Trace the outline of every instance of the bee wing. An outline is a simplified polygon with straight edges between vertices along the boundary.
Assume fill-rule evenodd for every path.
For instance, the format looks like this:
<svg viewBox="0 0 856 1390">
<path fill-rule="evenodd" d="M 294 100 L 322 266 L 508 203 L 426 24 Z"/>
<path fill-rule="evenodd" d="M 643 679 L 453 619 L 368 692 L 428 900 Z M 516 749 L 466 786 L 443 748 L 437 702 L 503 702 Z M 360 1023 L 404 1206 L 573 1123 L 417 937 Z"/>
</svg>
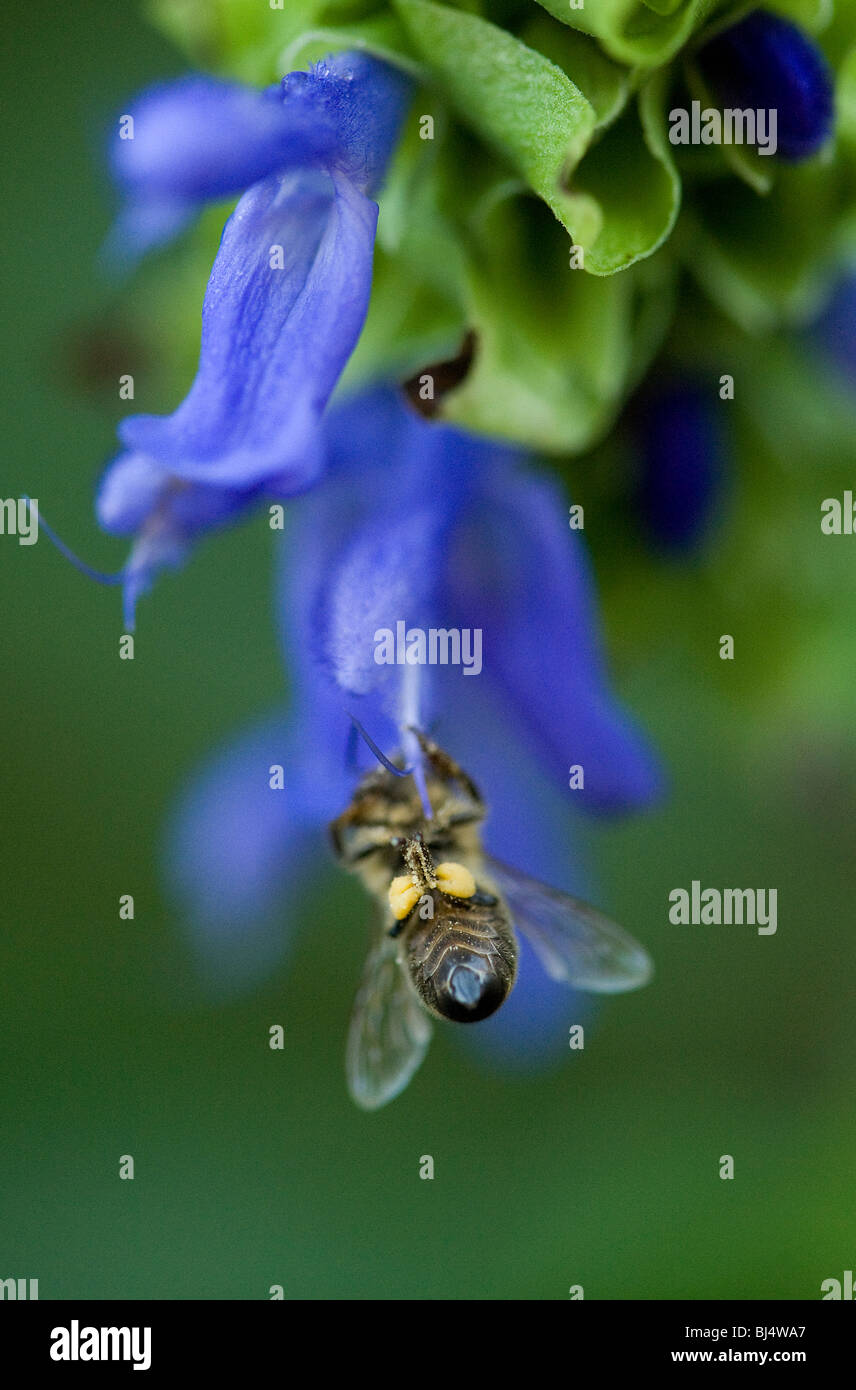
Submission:
<svg viewBox="0 0 856 1390">
<path fill-rule="evenodd" d="M 505 898 L 515 925 L 531 942 L 548 974 L 578 989 L 606 993 L 616 993 L 641 987 L 651 977 L 653 966 L 647 952 L 619 926 L 585 902 L 550 887 L 486 855 L 489 872 Z"/>
<path fill-rule="evenodd" d="M 398 958 L 399 942 L 384 932 L 366 960 L 361 986 L 354 1005 L 347 1043 L 346 1068 L 349 1091 L 355 1102 L 364 1109 L 374 1110 L 389 1102 L 405 1088 L 423 1060 L 432 1034 L 432 1025 L 411 987 Z"/>
</svg>

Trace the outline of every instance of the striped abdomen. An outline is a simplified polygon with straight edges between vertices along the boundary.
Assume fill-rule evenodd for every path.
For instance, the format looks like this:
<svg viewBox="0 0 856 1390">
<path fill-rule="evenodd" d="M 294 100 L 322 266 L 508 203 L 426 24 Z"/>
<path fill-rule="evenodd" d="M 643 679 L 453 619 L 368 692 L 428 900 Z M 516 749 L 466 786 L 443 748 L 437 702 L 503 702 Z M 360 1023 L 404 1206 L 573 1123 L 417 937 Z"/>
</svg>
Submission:
<svg viewBox="0 0 856 1390">
<path fill-rule="evenodd" d="M 485 893 L 478 893 L 471 899 L 452 899 L 438 892 L 425 895 L 433 901 L 433 917 L 424 922 L 416 911 L 406 932 L 404 949 L 412 980 L 422 1002 L 432 1014 L 455 1021 L 475 1023 L 495 1012 L 509 994 L 516 974 L 517 954 L 514 936 L 507 910 L 501 900 Z"/>
</svg>

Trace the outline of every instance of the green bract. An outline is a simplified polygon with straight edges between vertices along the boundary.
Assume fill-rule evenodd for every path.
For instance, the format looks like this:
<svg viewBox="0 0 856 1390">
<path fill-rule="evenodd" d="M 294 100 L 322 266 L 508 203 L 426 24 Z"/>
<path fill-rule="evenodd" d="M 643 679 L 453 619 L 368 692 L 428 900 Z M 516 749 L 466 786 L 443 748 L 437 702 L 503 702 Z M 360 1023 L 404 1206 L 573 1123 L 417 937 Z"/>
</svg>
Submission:
<svg viewBox="0 0 856 1390">
<path fill-rule="evenodd" d="M 700 42 L 752 8 L 725 0 L 581 0 L 427 0 L 282 0 L 282 9 L 260 0 L 154 0 L 152 13 L 198 66 L 263 85 L 334 50 L 362 47 L 408 69 L 417 84 L 410 124 L 383 193 L 373 299 L 364 335 L 347 374 L 350 385 L 392 373 L 404 379 L 458 354 L 469 333 L 475 346 L 469 373 L 439 404 L 439 413 L 460 424 L 561 455 L 582 452 L 606 434 L 661 343 L 688 277 L 743 331 L 766 332 L 811 313 L 853 239 L 856 178 L 856 4 L 849 0 L 768 0 L 767 6 L 815 34 L 838 75 L 837 139 L 812 160 L 792 167 L 743 147 L 676 147 L 669 143 L 669 110 L 695 97 L 710 102 L 693 59 Z"/>
</svg>

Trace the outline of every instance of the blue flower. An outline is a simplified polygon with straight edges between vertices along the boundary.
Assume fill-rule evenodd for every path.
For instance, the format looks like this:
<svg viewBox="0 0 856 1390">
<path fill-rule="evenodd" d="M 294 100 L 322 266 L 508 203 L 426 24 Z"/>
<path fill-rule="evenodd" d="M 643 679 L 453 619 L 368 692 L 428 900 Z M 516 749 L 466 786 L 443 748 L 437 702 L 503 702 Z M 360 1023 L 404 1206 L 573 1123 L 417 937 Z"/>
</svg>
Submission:
<svg viewBox="0 0 856 1390">
<path fill-rule="evenodd" d="M 406 109 L 409 84 L 395 69 L 363 54 L 338 56 L 306 73 L 292 73 L 276 89 L 260 92 L 199 77 L 150 90 L 133 110 L 133 139 L 116 139 L 112 162 L 129 200 L 113 238 L 138 251 L 151 243 L 154 229 L 173 232 L 204 199 L 221 197 L 251 183 L 225 228 L 204 301 L 199 368 L 189 394 L 170 416 L 129 416 L 118 428 L 124 450 L 108 469 L 97 495 L 98 520 L 111 533 L 137 537 L 127 571 L 126 610 L 130 627 L 135 601 L 161 565 L 178 563 L 195 535 L 231 518 L 262 496 L 285 498 L 312 486 L 320 471 L 317 424 L 359 336 L 368 306 L 378 208 L 370 196 L 382 177 Z"/>
<path fill-rule="evenodd" d="M 788 162 L 806 159 L 818 151 L 831 134 L 834 113 L 833 76 L 823 53 L 799 27 L 780 17 L 759 9 L 712 39 L 699 53 L 699 63 L 703 74 L 723 106 L 739 109 L 775 110 L 777 114 L 777 154 Z"/>
<path fill-rule="evenodd" d="M 278 959 L 301 915 L 301 900 L 323 869 L 327 824 L 344 809 L 372 755 L 361 744 L 350 766 L 346 753 L 352 712 L 390 754 L 401 745 L 418 774 L 420 752 L 407 727 L 424 727 L 476 778 L 490 806 L 484 841 L 490 852 L 555 885 L 584 893 L 578 864 L 568 882 L 575 805 L 610 811 L 645 804 L 658 789 L 658 770 L 644 740 L 615 701 L 607 679 L 587 558 L 560 491 L 514 452 L 413 415 L 391 392 L 377 392 L 332 411 L 324 423 L 329 465 L 324 487 L 300 499 L 290 511 L 294 535 L 285 539 L 280 592 L 282 639 L 292 686 L 292 709 L 263 723 L 213 760 L 193 782 L 168 828 L 167 849 L 171 887 L 183 899 L 204 964 L 231 982 L 256 978 Z M 524 950 L 518 983 L 508 1004 L 476 1031 L 494 1053 L 554 1054 L 567 1049 L 567 1025 L 579 1021 L 579 1008 Z M 461 667 L 377 663 L 379 630 L 415 627 L 480 630 L 484 668 L 469 677 Z M 568 790 L 572 764 L 584 768 L 584 789 Z M 268 773 L 276 764 L 284 768 L 284 787 L 272 790 Z"/>
<path fill-rule="evenodd" d="M 124 196 L 124 206 L 110 237 L 109 248 L 114 259 L 134 258 L 175 235 L 206 202 L 231 197 L 272 175 L 289 170 L 338 169 L 367 193 L 378 187 L 396 145 L 409 94 L 409 83 L 399 71 L 365 54 L 352 53 L 335 56 L 305 72 L 295 71 L 264 91 L 201 75 L 191 75 L 146 89 L 119 121 L 110 152 L 111 173 Z"/>
<path fill-rule="evenodd" d="M 721 423 L 705 389 L 685 379 L 647 388 L 636 402 L 632 414 L 640 465 L 640 473 L 635 502 L 647 538 L 655 549 L 677 554 L 697 548 L 711 527 L 722 499 L 725 468 Z"/>
</svg>

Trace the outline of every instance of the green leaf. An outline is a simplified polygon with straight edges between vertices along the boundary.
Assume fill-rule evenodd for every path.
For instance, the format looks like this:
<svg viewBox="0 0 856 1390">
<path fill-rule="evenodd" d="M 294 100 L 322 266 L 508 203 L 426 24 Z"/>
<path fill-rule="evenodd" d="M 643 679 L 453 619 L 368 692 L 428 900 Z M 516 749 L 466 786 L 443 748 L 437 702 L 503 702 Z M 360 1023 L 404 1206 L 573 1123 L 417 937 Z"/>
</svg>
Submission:
<svg viewBox="0 0 856 1390">
<path fill-rule="evenodd" d="M 448 98 L 462 120 L 497 152 L 547 204 L 573 237 L 583 246 L 590 242 L 598 229 L 598 211 L 586 197 L 568 197 L 562 185 L 587 148 L 597 123 L 595 109 L 579 89 L 555 64 L 503 30 L 479 18 L 428 0 L 393 0 L 414 47 L 444 95 Z"/>
<path fill-rule="evenodd" d="M 839 69 L 836 94 L 837 128 L 839 137 L 851 144 L 856 143 L 856 46 L 846 55 Z"/>
<path fill-rule="evenodd" d="M 713 304 L 685 287 L 681 309 L 672 326 L 667 351 L 676 368 L 699 378 L 706 377 L 715 393 L 721 372 L 735 377 L 737 408 L 751 420 L 754 431 L 777 457 L 779 468 L 805 485 L 812 499 L 819 474 L 824 471 L 846 472 L 851 463 L 856 426 L 856 396 L 849 381 L 831 365 L 812 336 L 777 330 L 771 333 L 742 333 L 732 320 L 719 313 Z"/>
<path fill-rule="evenodd" d="M 410 114 L 381 195 L 372 295 L 367 322 L 345 377 L 345 388 L 381 377 L 407 378 L 427 364 L 455 357 L 468 326 L 464 259 L 457 220 L 490 184 L 488 171 L 460 187 L 460 166 L 472 158 L 472 152 L 442 107 L 435 112 L 434 139 L 421 139 L 419 107 Z M 481 164 L 492 164 L 489 155 Z"/>
<path fill-rule="evenodd" d="M 379 246 L 376 251 L 371 301 L 368 315 L 361 337 L 342 378 L 341 388 L 344 394 L 380 380 L 406 380 L 429 364 L 454 357 L 466 333 L 468 320 L 460 304 L 442 294 L 436 285 L 415 279 L 405 258 L 388 256 Z"/>
<path fill-rule="evenodd" d="M 669 61 L 718 6 L 719 0 L 660 0 L 655 4 L 647 4 L 640 0 L 588 0 L 579 8 L 572 8 L 569 0 L 537 0 L 547 11 L 565 24 L 589 34 L 598 39 L 610 56 L 625 64 L 645 66 L 659 66 Z"/>
<path fill-rule="evenodd" d="M 824 293 L 830 267 L 839 249 L 842 221 L 853 204 L 853 193 L 840 172 L 815 161 L 798 167 L 782 168 L 769 196 L 761 199 L 744 184 L 718 182 L 695 189 L 692 205 L 681 219 L 675 241 L 676 249 L 704 289 L 732 318 L 749 331 L 764 331 L 783 321 L 798 321 L 816 310 Z"/>
<path fill-rule="evenodd" d="M 395 62 L 408 62 L 407 45 L 400 26 L 389 12 L 381 14 L 382 0 L 283 0 L 282 8 L 271 8 L 269 0 L 149 0 L 148 9 L 153 21 L 177 43 L 198 67 L 221 71 L 259 86 L 277 79 L 286 72 L 333 51 L 356 47 L 365 48 Z"/>
<path fill-rule="evenodd" d="M 627 69 L 617 64 L 607 57 L 594 39 L 580 32 L 554 23 L 547 15 L 539 13 L 522 29 L 520 37 L 528 46 L 540 52 L 564 72 L 594 108 L 597 130 L 613 122 L 627 102 L 630 89 L 630 75 Z"/>
<path fill-rule="evenodd" d="M 602 229 L 590 249 L 586 247 L 586 269 L 596 275 L 611 275 L 650 255 L 662 245 L 674 227 L 680 205 L 681 189 L 668 138 L 663 108 L 668 74 L 655 74 L 641 89 L 637 105 L 629 106 L 578 167 L 573 188 L 591 198 L 601 210 Z"/>
<path fill-rule="evenodd" d="M 759 194 L 767 194 L 774 184 L 777 166 L 774 158 L 769 155 L 761 155 L 755 147 L 724 143 L 713 148 L 717 153 L 710 156 L 712 162 L 721 163 L 729 169 Z M 685 76 L 690 97 L 699 102 L 702 111 L 712 108 L 720 110 L 720 104 L 710 89 L 698 65 L 690 59 L 685 65 Z"/>
<path fill-rule="evenodd" d="M 542 452 L 565 454 L 581 452 L 607 431 L 631 388 L 661 341 L 669 316 L 669 264 L 607 279 L 589 276 L 569 267 L 567 242 L 538 202 L 520 197 L 498 202 L 470 236 L 466 269 L 467 319 L 476 336 L 476 358 L 466 381 L 444 401 L 443 417 L 478 432 L 501 436 Z"/>
<path fill-rule="evenodd" d="M 766 0 L 764 8 L 778 13 L 813 33 L 821 31 L 829 24 L 836 9 L 836 0 Z M 843 10 L 850 4 L 850 0 L 839 0 L 839 8 Z"/>
<path fill-rule="evenodd" d="M 676 12 L 684 2 L 684 0 L 643 0 L 644 4 L 655 13 L 661 16 L 670 16 Z"/>
<path fill-rule="evenodd" d="M 325 27 L 305 29 L 279 53 L 277 71 L 284 73 L 304 68 L 334 52 L 362 50 L 413 73 L 417 73 L 418 65 L 402 26 L 394 15 L 378 15 L 336 28 Z"/>
<path fill-rule="evenodd" d="M 250 82 L 266 82 L 275 76 L 273 65 L 276 52 L 294 39 L 303 30 L 318 23 L 326 5 L 324 0 L 285 0 L 284 9 L 271 9 L 268 0 L 174 0 L 149 0 L 148 11 L 154 22 L 187 53 L 193 63 L 200 67 L 224 71 Z"/>
</svg>

